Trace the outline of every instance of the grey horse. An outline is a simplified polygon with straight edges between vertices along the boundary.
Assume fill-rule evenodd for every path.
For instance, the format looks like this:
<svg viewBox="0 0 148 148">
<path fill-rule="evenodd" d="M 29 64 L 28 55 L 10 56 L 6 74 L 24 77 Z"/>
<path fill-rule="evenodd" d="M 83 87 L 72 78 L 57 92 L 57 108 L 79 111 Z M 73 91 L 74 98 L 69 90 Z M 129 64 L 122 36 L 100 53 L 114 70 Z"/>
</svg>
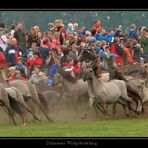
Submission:
<svg viewBox="0 0 148 148">
<path fill-rule="evenodd" d="M 102 81 L 97 79 L 92 68 L 86 68 L 82 70 L 84 71 L 83 72 L 82 76 L 84 81 L 86 81 L 87 79 L 88 86 L 89 100 L 90 104 L 89 108 L 94 104 L 98 103 L 97 105 L 98 109 L 100 105 L 100 110 L 103 114 L 104 113 L 106 119 L 110 118 L 109 117 L 107 110 L 107 105 L 110 104 L 114 103 L 119 102 L 123 99 L 125 101 L 132 103 L 132 100 L 129 96 L 128 98 L 126 87 L 124 81 L 118 80 L 116 80 L 116 82 L 111 81 L 109 82 L 102 82 Z M 87 116 L 87 113 L 84 115 Z"/>
<path fill-rule="evenodd" d="M 9 98 L 8 100 L 8 95 L 3 85 L 1 83 L 0 86 L 0 106 L 2 106 L 6 108 L 7 109 L 9 118 L 11 118 L 13 122 L 14 125 L 18 125 L 17 124 L 14 118 L 13 111 L 10 105 Z"/>
</svg>

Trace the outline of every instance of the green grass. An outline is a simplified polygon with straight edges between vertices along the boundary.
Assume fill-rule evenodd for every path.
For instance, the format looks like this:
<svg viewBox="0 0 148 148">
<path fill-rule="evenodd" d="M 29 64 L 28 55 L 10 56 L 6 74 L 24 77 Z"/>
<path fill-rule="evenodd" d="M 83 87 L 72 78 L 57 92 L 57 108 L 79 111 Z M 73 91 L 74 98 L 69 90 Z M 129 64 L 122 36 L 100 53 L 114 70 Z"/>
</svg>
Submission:
<svg viewBox="0 0 148 148">
<path fill-rule="evenodd" d="M 103 121 L 88 121 L 84 120 L 77 122 L 71 122 L 73 123 L 68 122 L 64 122 L 52 123 L 53 124 L 47 123 L 30 123 L 25 126 L 20 125 L 16 126 L 12 125 L 0 125 L 0 137 L 50 137 L 121 137 L 121 136 L 125 137 L 129 136 L 134 137 L 140 136 L 141 137 L 147 137 L 148 135 L 148 119 L 140 118 L 133 119 L 132 117 L 132 119 L 128 119 Z"/>
</svg>

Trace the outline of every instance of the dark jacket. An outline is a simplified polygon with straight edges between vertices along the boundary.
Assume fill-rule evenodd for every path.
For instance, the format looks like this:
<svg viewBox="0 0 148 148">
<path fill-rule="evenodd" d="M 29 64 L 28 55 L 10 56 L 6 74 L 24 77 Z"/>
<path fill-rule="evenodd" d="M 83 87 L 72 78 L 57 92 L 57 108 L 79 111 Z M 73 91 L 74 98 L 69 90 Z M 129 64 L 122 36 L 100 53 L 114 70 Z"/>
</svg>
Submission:
<svg viewBox="0 0 148 148">
<path fill-rule="evenodd" d="M 23 31 L 19 30 L 14 32 L 14 36 L 17 40 L 19 48 L 24 49 L 22 50 L 26 51 L 26 46 L 25 33 Z"/>
<path fill-rule="evenodd" d="M 128 35 L 128 39 L 133 39 L 137 40 L 138 38 L 137 30 L 130 30 Z"/>
<path fill-rule="evenodd" d="M 11 66 L 15 66 L 17 63 L 18 57 L 19 57 L 23 54 L 23 50 L 22 49 L 11 46 L 8 46 L 4 54 L 5 54 L 5 55 L 7 62 L 11 64 Z"/>
<path fill-rule="evenodd" d="M 39 47 L 41 42 L 39 37 L 38 36 L 36 37 L 32 37 L 30 34 L 28 37 L 28 48 L 30 48 L 32 43 L 34 42 L 38 45 L 36 46 Z"/>
<path fill-rule="evenodd" d="M 50 49 L 48 48 L 39 47 L 39 49 L 38 49 L 43 60 L 43 64 L 45 64 L 45 62 L 49 54 Z"/>
</svg>

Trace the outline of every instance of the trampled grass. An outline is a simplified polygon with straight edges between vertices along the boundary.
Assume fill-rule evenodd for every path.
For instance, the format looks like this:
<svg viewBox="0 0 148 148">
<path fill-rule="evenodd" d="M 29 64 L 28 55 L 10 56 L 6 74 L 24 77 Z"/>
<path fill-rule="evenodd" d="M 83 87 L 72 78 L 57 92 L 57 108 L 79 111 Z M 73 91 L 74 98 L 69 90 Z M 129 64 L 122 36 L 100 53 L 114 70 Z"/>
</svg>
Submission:
<svg viewBox="0 0 148 148">
<path fill-rule="evenodd" d="M 48 122 L 42 123 L 29 123 L 25 126 L 20 125 L 16 126 L 8 124 L 6 125 L 0 125 L 0 137 L 147 137 L 148 135 L 148 119 L 142 118 L 132 118 L 130 119 L 123 119 L 113 120 L 105 121 L 107 120 L 99 121 L 88 121 L 84 120 L 77 122 L 67 122 L 47 123 Z"/>
</svg>

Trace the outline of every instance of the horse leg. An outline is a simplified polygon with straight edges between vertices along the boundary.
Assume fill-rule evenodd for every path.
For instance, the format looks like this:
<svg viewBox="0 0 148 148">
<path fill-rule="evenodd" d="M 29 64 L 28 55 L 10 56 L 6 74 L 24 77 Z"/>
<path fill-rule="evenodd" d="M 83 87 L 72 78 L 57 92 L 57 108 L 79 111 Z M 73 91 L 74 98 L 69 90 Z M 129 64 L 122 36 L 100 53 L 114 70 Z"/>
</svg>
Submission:
<svg viewBox="0 0 148 148">
<path fill-rule="evenodd" d="M 16 120 L 15 122 L 14 116 L 12 110 L 9 106 L 8 104 L 7 106 L 7 104 L 3 102 L 3 106 L 5 106 L 8 111 L 8 115 L 10 119 L 10 116 L 12 120 L 14 125 L 17 125 Z"/>
<path fill-rule="evenodd" d="M 128 116 L 129 116 L 129 110 L 127 106 L 128 105 L 122 104 L 124 111 L 125 111 L 125 115 Z"/>
<path fill-rule="evenodd" d="M 107 106 L 106 102 L 102 102 L 102 106 L 103 110 L 106 120 L 110 119 L 109 118 L 109 115 L 107 110 Z"/>
<path fill-rule="evenodd" d="M 25 121 L 25 117 L 23 113 L 19 113 L 19 115 L 21 119 L 24 126 L 26 125 Z"/>
<path fill-rule="evenodd" d="M 78 96 L 76 96 L 72 99 L 74 99 L 74 106 L 76 113 L 78 110 Z"/>
<path fill-rule="evenodd" d="M 117 103 L 116 101 L 113 105 L 113 110 L 112 114 L 114 115 L 117 111 L 116 109 Z"/>
<path fill-rule="evenodd" d="M 28 109 L 30 108 L 26 105 L 22 103 L 19 103 L 32 115 L 35 120 L 41 121 L 41 119 L 36 116 L 35 114 L 36 113 L 30 110 L 32 109 Z"/>
<path fill-rule="evenodd" d="M 129 102 L 127 102 L 124 100 L 119 100 L 118 103 L 121 104 L 125 112 L 125 115 L 128 116 L 129 116 L 129 112 L 130 106 Z"/>
<path fill-rule="evenodd" d="M 103 114 L 104 114 L 102 106 L 100 103 L 101 102 L 96 102 L 95 104 L 97 109 Z"/>
<path fill-rule="evenodd" d="M 34 103 L 36 102 L 33 102 L 31 99 L 27 101 L 25 106 L 23 105 L 25 107 L 27 105 L 26 111 L 27 109 L 29 113 L 30 112 L 33 116 L 33 117 L 32 121 L 35 122 L 36 120 L 41 121 L 41 118 L 39 117 L 37 117 L 36 113 L 35 108 L 32 103 Z"/>
<path fill-rule="evenodd" d="M 85 116 L 81 118 L 84 119 L 88 118 L 87 117 L 87 115 L 90 109 L 94 103 L 95 102 L 94 98 L 89 98 L 88 106 L 84 115 Z"/>
<path fill-rule="evenodd" d="M 126 103 L 129 109 L 132 110 L 134 113 L 139 114 L 136 109 L 134 108 L 133 104 L 134 102 L 133 101 L 130 101 L 131 102 L 127 101 L 128 100 L 122 97 L 120 97 L 121 100 L 119 101 L 123 100 L 126 101 Z M 127 96 L 128 98 L 131 98 Z M 128 99 L 129 100 L 129 99 Z M 131 99 L 130 99 L 131 100 Z"/>
<path fill-rule="evenodd" d="M 48 115 L 42 106 L 42 105 L 36 102 L 36 103 L 43 113 L 48 121 L 50 122 L 54 122 L 53 121 Z"/>
<path fill-rule="evenodd" d="M 94 110 L 96 114 L 97 116 L 99 112 L 98 111 L 99 107 L 98 109 L 98 103 L 95 101 L 93 105 Z"/>
<path fill-rule="evenodd" d="M 137 108 L 136 112 L 137 110 L 137 114 L 139 114 L 142 110 L 143 107 L 142 102 L 141 100 L 138 100 Z"/>
</svg>

